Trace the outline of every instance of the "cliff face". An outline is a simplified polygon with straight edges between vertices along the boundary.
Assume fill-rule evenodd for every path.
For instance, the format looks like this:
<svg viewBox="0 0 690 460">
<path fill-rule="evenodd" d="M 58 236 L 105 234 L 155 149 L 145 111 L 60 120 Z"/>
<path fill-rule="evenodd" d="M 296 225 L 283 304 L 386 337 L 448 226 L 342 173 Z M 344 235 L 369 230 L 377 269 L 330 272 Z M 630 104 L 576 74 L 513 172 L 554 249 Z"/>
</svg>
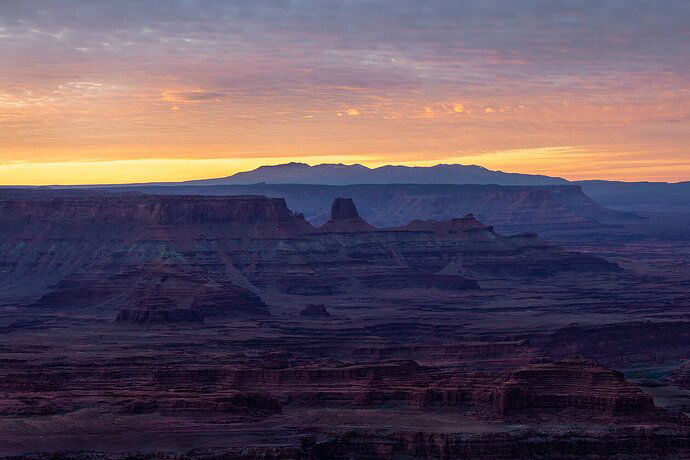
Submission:
<svg viewBox="0 0 690 460">
<path fill-rule="evenodd" d="M 690 421 L 683 414 L 673 414 L 654 406 L 650 397 L 623 379 L 621 374 L 584 359 L 533 362 L 516 368 L 509 349 L 503 346 L 482 349 L 483 359 L 500 354 L 507 358 L 500 369 L 477 371 L 456 368 L 448 361 L 431 361 L 424 367 L 408 359 L 354 364 L 328 360 L 297 364 L 291 355 L 276 360 L 269 357 L 232 364 L 227 363 L 228 355 L 215 355 L 223 364 L 181 363 L 178 359 L 168 362 L 150 361 L 143 354 L 126 362 L 116 359 L 80 367 L 51 366 L 31 367 L 22 362 L 10 362 L 0 370 L 0 383 L 11 396 L 0 404 L 0 416 L 58 415 L 92 402 L 96 393 L 121 415 L 149 414 L 166 423 L 166 437 L 172 432 L 181 444 L 187 435 L 169 421 L 172 416 L 177 423 L 193 413 L 197 429 L 204 416 L 232 422 L 240 427 L 229 444 L 226 431 L 222 440 L 213 439 L 213 447 L 189 449 L 184 458 L 301 458 L 305 459 L 472 458 L 686 458 L 690 452 Z M 284 425 L 287 420 L 290 424 L 280 439 L 275 437 L 276 424 Z M 454 355 L 457 361 L 479 363 L 480 357 Z M 70 458 L 94 458 L 89 452 L 70 452 Z M 156 458 L 180 458 L 163 448 Z M 40 397 L 48 392 L 57 396 L 52 404 Z M 309 419 L 317 411 L 324 419 Z M 85 449 L 82 435 L 78 449 Z M 268 421 L 268 428 L 262 428 L 261 421 Z M 342 420 L 327 415 L 336 413 Z"/>
<path fill-rule="evenodd" d="M 615 271 L 616 266 L 595 257 L 564 251 L 531 235 L 510 238 L 499 235 L 470 216 L 445 222 L 414 222 L 408 226 L 378 230 L 361 219 L 352 200 L 337 200 L 333 206 L 333 219 L 318 231 L 301 216 L 290 211 L 282 199 L 250 196 L 210 197 L 127 195 L 89 195 L 52 198 L 49 193 L 36 193 L 28 198 L 14 199 L 10 196 L 0 200 L 0 220 L 5 224 L 0 231 L 0 278 L 8 288 L 4 295 L 21 297 L 45 293 L 47 286 L 59 292 L 40 300 L 36 305 L 47 307 L 49 301 L 62 305 L 73 300 L 75 305 L 104 296 L 118 280 L 145 267 L 176 266 L 188 273 L 200 273 L 201 278 L 230 283 L 255 291 L 273 290 L 295 294 L 330 294 L 363 287 L 376 289 L 433 288 L 446 290 L 477 288 L 477 282 L 466 277 L 544 275 L 562 271 Z"/>
<path fill-rule="evenodd" d="M 494 400 L 495 409 L 503 418 L 533 419 L 556 417 L 563 417 L 586 420 L 614 418 L 618 420 L 625 418 L 649 420 L 662 413 L 654 404 L 652 398 L 633 385 L 626 382 L 621 373 L 604 368 L 589 360 L 580 358 L 533 365 L 511 372 L 507 380 L 501 383 L 495 391 Z"/>
<path fill-rule="evenodd" d="M 241 233 L 243 229 L 248 232 L 259 230 L 266 232 L 265 236 L 272 236 L 279 229 L 281 236 L 288 236 L 291 232 L 296 234 L 308 232 L 311 228 L 302 217 L 289 210 L 284 199 L 259 196 L 235 196 L 231 199 L 206 196 L 151 196 L 131 194 L 125 195 L 90 195 L 51 198 L 51 193 L 31 193 L 25 199 L 0 198 L 0 222 L 11 225 L 15 223 L 40 223 L 71 225 L 127 224 L 150 225 L 163 225 L 226 224 L 233 227 L 233 233 Z"/>
<path fill-rule="evenodd" d="M 205 187 L 194 186 L 140 187 L 133 186 L 125 189 L 158 194 L 199 194 L 222 195 L 258 194 L 285 198 L 290 208 L 305 215 L 307 219 L 315 225 L 321 225 L 329 220 L 331 203 L 338 197 L 350 197 L 357 205 L 360 216 L 376 227 L 402 226 L 413 220 L 447 220 L 470 213 L 486 224 L 494 227 L 503 232 L 545 231 L 578 228 L 600 228 L 607 225 L 636 220 L 636 216 L 609 209 L 592 200 L 578 185 L 521 186 L 414 184 L 374 184 L 335 186 L 296 184 L 265 184 Z"/>
<path fill-rule="evenodd" d="M 365 220 L 361 218 L 353 201 L 351 198 L 336 198 L 333 202 L 331 209 L 331 215 L 329 221 L 318 229 L 323 232 L 365 232 L 375 230 L 375 227 L 368 224 Z"/>
</svg>

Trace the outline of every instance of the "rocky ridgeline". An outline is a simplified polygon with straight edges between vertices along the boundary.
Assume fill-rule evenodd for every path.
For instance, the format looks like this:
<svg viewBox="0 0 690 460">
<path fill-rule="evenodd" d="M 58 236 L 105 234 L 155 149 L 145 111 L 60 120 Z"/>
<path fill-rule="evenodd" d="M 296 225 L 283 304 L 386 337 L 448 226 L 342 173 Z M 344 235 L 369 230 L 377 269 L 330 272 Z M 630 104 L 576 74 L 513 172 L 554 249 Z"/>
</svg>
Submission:
<svg viewBox="0 0 690 460">
<path fill-rule="evenodd" d="M 456 355 L 454 361 L 428 355 L 423 366 L 412 360 L 378 360 L 371 362 L 343 362 L 332 360 L 297 362 L 288 356 L 278 365 L 273 355 L 266 355 L 263 361 L 214 364 L 210 362 L 181 364 L 172 357 L 143 360 L 101 361 L 84 366 L 54 364 L 48 367 L 20 362 L 5 363 L 0 373 L 0 383 L 7 394 L 0 408 L 0 415 L 10 415 L 28 411 L 43 413 L 51 408 L 61 412 L 69 412 L 91 401 L 97 395 L 121 411 L 134 411 L 129 405 L 132 401 L 156 400 L 154 411 L 162 408 L 206 410 L 205 404 L 240 393 L 255 393 L 263 396 L 247 406 L 255 407 L 265 400 L 305 407 L 360 408 L 379 408 L 391 404 L 422 408 L 452 407 L 458 415 L 478 420 L 518 423 L 539 421 L 560 423 L 589 422 L 604 425 L 609 423 L 688 427 L 689 421 L 681 415 L 672 416 L 667 412 L 654 406 L 650 397 L 624 379 L 622 374 L 585 359 L 549 360 L 541 359 L 525 364 L 522 353 L 496 349 L 493 356 L 502 358 L 491 367 L 476 368 L 489 356 L 463 357 Z M 466 367 L 458 367 L 458 360 L 464 361 Z"/>
<path fill-rule="evenodd" d="M 249 196 L 217 197 L 88 194 L 54 198 L 48 192 L 31 194 L 23 199 L 0 198 L 0 221 L 7 223 L 0 228 L 0 282 L 7 286 L 5 297 L 15 292 L 43 294 L 33 306 L 45 308 L 69 308 L 107 303 L 114 297 L 122 298 L 119 287 L 139 283 L 136 273 L 165 265 L 207 281 L 191 281 L 181 274 L 178 284 L 198 293 L 203 285 L 204 297 L 195 304 L 178 307 L 204 310 L 203 314 L 227 309 L 220 304 L 225 290 L 235 291 L 231 297 L 245 288 L 255 292 L 274 291 L 301 295 L 342 293 L 354 289 L 426 289 L 457 290 L 478 288 L 477 280 L 485 276 L 522 276 L 545 275 L 563 271 L 611 271 L 618 267 L 597 257 L 564 251 L 533 236 L 503 237 L 470 216 L 445 222 L 416 221 L 407 226 L 378 230 L 364 222 L 351 199 L 335 199 L 331 222 L 318 230 L 287 208 L 284 199 Z M 123 314 L 123 318 L 164 319 L 162 315 Z M 132 309 L 131 303 L 119 302 L 119 308 Z M 180 296 L 172 291 L 171 300 Z M 176 313 L 169 320 L 183 317 Z M 151 283 L 156 284 L 153 270 Z"/>
<path fill-rule="evenodd" d="M 251 367 L 236 365 L 183 365 L 173 362 L 104 362 L 82 368 L 26 368 L 20 363 L 7 364 L 0 372 L 0 383 L 8 394 L 0 406 L 0 415 L 14 417 L 65 414 L 98 401 L 106 401 L 110 411 L 127 416 L 154 414 L 179 417 L 190 414 L 240 423 L 249 429 L 253 423 L 278 415 L 288 417 L 296 408 L 361 410 L 361 419 L 357 426 L 320 436 L 318 444 L 303 435 L 296 448 L 287 443 L 280 448 L 244 447 L 240 458 L 272 458 L 272 452 L 301 452 L 302 458 L 346 458 L 355 454 L 375 459 L 399 456 L 446 458 L 469 455 L 473 458 L 509 458 L 517 454 L 555 456 L 591 454 L 604 457 L 637 453 L 678 455 L 690 452 L 690 426 L 687 418 L 679 414 L 674 415 L 654 406 L 650 397 L 625 380 L 622 375 L 586 359 L 546 360 L 511 368 L 510 352 L 503 344 L 485 345 L 482 354 L 496 353 L 506 358 L 503 369 L 476 371 L 427 364 L 422 366 L 411 360 L 384 361 L 364 364 L 327 360 L 295 365 L 293 357 L 287 356 L 283 368 L 272 368 L 273 355 L 266 355 L 265 367 Z M 404 429 L 379 430 L 366 428 L 366 415 L 375 409 L 423 408 L 431 413 L 444 414 L 451 407 L 455 417 L 462 417 L 479 431 Z M 38 385 L 37 376 L 52 373 L 61 383 Z M 227 456 L 236 451 L 229 448 L 217 450 Z"/>
</svg>

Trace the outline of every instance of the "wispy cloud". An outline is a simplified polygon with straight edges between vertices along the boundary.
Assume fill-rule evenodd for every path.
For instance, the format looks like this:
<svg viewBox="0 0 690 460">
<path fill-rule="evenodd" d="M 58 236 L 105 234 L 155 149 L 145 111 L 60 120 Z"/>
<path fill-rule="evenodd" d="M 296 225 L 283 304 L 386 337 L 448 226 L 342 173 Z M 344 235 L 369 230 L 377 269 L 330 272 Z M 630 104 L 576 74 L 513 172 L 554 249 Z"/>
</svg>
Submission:
<svg viewBox="0 0 690 460">
<path fill-rule="evenodd" d="M 614 0 L 595 2 L 588 0 L 484 0 L 480 2 L 396 0 L 239 0 L 230 2 L 219 0 L 79 1 L 3 0 L 0 11 L 0 160 L 60 158 L 78 160 L 86 156 L 113 159 L 157 151 L 156 155 L 181 154 L 182 149 L 200 156 L 213 152 L 320 154 L 373 154 L 380 158 L 420 160 L 449 158 L 458 150 L 469 153 L 509 151 L 518 169 L 524 150 L 565 144 L 598 152 L 625 151 L 634 156 L 646 152 L 650 161 L 690 157 L 690 37 L 687 24 L 690 1 Z M 558 162 L 548 162 L 554 174 L 559 174 Z M 623 168 L 619 162 L 612 162 L 611 170 Z"/>
<path fill-rule="evenodd" d="M 161 95 L 161 100 L 169 102 L 196 103 L 214 101 L 219 101 L 225 98 L 228 95 L 218 92 L 212 92 L 201 90 L 194 90 L 192 91 L 164 91 Z"/>
</svg>

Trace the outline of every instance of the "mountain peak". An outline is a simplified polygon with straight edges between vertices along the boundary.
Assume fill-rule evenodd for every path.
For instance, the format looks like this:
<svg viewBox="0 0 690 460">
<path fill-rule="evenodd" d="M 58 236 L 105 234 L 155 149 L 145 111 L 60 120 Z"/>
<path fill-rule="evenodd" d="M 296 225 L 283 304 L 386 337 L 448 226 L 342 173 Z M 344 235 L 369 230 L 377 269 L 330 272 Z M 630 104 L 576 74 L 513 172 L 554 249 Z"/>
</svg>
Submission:
<svg viewBox="0 0 690 460">
<path fill-rule="evenodd" d="M 311 168 L 311 166 L 305 163 L 297 162 L 291 162 L 275 165 L 263 165 L 258 167 L 254 171 L 264 170 L 279 169 L 304 169 Z"/>
</svg>

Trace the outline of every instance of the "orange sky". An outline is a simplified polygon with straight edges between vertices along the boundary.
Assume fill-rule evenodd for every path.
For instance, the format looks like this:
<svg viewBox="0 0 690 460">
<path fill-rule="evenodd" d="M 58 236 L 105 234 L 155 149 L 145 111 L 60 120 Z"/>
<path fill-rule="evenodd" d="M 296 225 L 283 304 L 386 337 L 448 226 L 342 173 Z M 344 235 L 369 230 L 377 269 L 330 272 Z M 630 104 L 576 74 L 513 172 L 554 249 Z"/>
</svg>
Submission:
<svg viewBox="0 0 690 460">
<path fill-rule="evenodd" d="M 343 3 L 321 2 L 199 2 L 205 8 L 193 8 L 185 2 L 151 0 L 145 6 L 122 2 L 18 2 L 7 0 L 0 23 L 0 184 L 61 184 L 183 180 L 224 176 L 261 165 L 285 162 L 433 165 L 439 162 L 473 164 L 506 171 L 555 175 L 571 179 L 660 180 L 690 180 L 690 82 L 688 78 L 689 32 L 684 20 L 688 4 L 677 0 L 665 3 L 641 2 L 632 10 L 615 1 L 599 7 L 586 2 L 527 2 L 519 11 L 506 2 L 489 0 L 471 8 L 452 1 L 433 2 L 426 9 L 411 0 Z"/>
</svg>

